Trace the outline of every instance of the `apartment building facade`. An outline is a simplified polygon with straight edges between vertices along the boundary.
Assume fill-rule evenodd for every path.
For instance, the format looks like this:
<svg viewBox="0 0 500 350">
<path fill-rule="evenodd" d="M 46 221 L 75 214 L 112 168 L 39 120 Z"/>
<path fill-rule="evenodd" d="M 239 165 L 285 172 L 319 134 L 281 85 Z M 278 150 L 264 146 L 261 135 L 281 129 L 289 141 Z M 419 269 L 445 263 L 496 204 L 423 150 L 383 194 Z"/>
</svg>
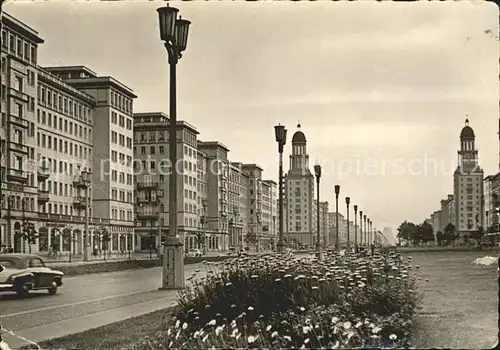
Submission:
<svg viewBox="0 0 500 350">
<path fill-rule="evenodd" d="M 246 247 L 250 250 L 259 252 L 270 244 L 270 240 L 269 235 L 263 233 L 263 186 L 262 175 L 263 169 L 256 164 L 242 164 L 242 172 L 248 177 L 247 189 L 248 193 L 248 211 L 247 215 L 248 219 L 248 230 L 246 236 Z"/>
<path fill-rule="evenodd" d="M 484 204 L 483 219 L 484 226 L 484 230 L 490 233 L 499 233 L 499 216 L 497 212 L 497 208 L 500 204 L 500 173 L 496 173 L 498 174 L 488 176 L 483 180 L 484 196 L 483 200 Z"/>
</svg>

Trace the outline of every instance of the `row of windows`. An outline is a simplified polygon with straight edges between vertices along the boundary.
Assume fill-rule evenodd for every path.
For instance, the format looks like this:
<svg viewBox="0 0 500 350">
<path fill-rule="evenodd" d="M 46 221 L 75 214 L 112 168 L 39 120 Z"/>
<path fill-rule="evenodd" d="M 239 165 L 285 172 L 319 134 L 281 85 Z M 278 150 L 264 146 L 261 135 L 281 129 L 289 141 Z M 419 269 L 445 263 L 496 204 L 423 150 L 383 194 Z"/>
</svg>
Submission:
<svg viewBox="0 0 500 350">
<path fill-rule="evenodd" d="M 114 144 L 118 144 L 122 147 L 126 147 L 130 149 L 132 149 L 132 138 L 128 137 L 125 137 L 125 135 L 118 133 L 115 131 L 111 131 L 111 142 Z M 126 146 L 125 143 L 125 139 L 126 141 Z"/>
<path fill-rule="evenodd" d="M 43 110 L 37 109 L 37 122 L 40 124 L 45 125 L 61 132 L 69 133 L 69 135 L 82 138 L 92 143 L 92 128 L 77 124 L 77 122 L 69 121 L 62 117 L 58 118 L 56 114 L 47 113 Z"/>
<path fill-rule="evenodd" d="M 112 150 L 111 155 L 112 162 L 117 163 L 119 157 L 119 163 L 128 167 L 130 167 L 132 164 L 132 157 L 123 153 Z M 125 161 L 126 158 L 126 163 Z"/>
<path fill-rule="evenodd" d="M 51 150 L 62 153 L 82 159 L 92 159 L 92 148 L 90 147 L 79 145 L 63 138 L 58 138 L 55 136 L 51 136 L 37 131 L 37 143 L 38 147 L 42 147 Z"/>
<path fill-rule="evenodd" d="M 2 30 L 1 36 L 2 40 L 2 44 L 3 48 L 8 49 L 10 53 L 36 66 L 37 58 L 37 53 L 36 46 L 30 43 L 23 38 L 16 35 L 5 30 Z"/>
<path fill-rule="evenodd" d="M 112 90 L 111 89 L 110 96 L 110 102 L 111 106 L 124 112 L 128 114 L 132 114 L 132 99 L 126 97 L 119 93 Z M 132 128 L 128 129 L 131 130 Z"/>
<path fill-rule="evenodd" d="M 44 106 L 46 106 L 65 114 L 70 116 L 75 117 L 89 124 L 92 124 L 91 113 L 91 109 L 79 102 L 75 99 L 60 92 L 55 91 L 46 86 L 39 84 L 38 87 L 38 103 Z"/>
<path fill-rule="evenodd" d="M 112 219 L 116 220 L 120 220 L 124 221 L 125 220 L 129 221 L 133 221 L 133 212 L 130 210 L 124 211 L 126 210 L 113 208 L 111 210 L 111 215 Z"/>
<path fill-rule="evenodd" d="M 85 216 L 85 210 L 80 210 L 75 208 L 71 205 L 66 204 L 58 202 L 49 202 L 44 205 L 42 205 L 42 212 L 45 213 L 60 214 L 64 215 L 79 216 Z M 92 208 L 89 208 L 89 217 L 92 217 Z"/>
<path fill-rule="evenodd" d="M 122 184 L 133 185 L 133 176 L 130 174 L 126 174 L 123 172 L 119 172 L 119 174 L 117 170 L 112 170 L 111 175 L 111 181 L 114 182 L 118 182 Z"/>
<path fill-rule="evenodd" d="M 132 130 L 132 119 L 122 115 L 118 115 L 116 112 L 112 111 L 111 114 L 111 123 L 127 129 L 128 130 Z"/>
<path fill-rule="evenodd" d="M 112 200 L 118 200 L 123 202 L 134 203 L 132 191 L 129 191 L 119 190 L 115 188 L 112 188 L 111 191 L 111 196 Z"/>
<path fill-rule="evenodd" d="M 51 194 L 58 196 L 73 197 L 77 196 L 79 193 L 78 189 L 74 188 L 72 183 L 69 184 L 61 182 L 48 180 L 40 185 L 40 186 L 42 190 L 46 190 Z M 53 163 L 56 164 L 56 162 Z M 60 165 L 61 167 L 61 162 Z"/>
<path fill-rule="evenodd" d="M 165 142 L 165 143 L 169 141 L 169 135 L 168 131 L 164 130 L 153 130 L 149 131 L 134 132 L 134 143 L 160 142 Z M 179 130 L 177 133 L 177 140 L 185 143 L 188 145 L 184 145 L 184 154 L 188 155 L 192 157 L 197 157 L 198 153 L 197 148 L 196 150 L 197 144 L 196 136 L 191 133 L 184 130 Z"/>
</svg>

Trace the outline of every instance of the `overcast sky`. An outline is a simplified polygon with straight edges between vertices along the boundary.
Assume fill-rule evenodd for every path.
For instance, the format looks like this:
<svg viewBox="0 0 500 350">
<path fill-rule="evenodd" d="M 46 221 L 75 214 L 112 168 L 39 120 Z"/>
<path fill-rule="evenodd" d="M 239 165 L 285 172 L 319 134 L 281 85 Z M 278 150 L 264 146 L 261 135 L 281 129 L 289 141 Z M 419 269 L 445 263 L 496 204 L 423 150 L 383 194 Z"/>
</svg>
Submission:
<svg viewBox="0 0 500 350">
<path fill-rule="evenodd" d="M 439 207 L 439 201 L 452 191 L 452 173 L 456 166 L 460 132 L 467 114 L 475 133 L 481 164 L 487 174 L 498 171 L 498 9 L 493 3 L 446 2 L 399 3 L 387 2 L 199 2 L 174 2 L 183 17 L 192 21 L 187 49 L 178 66 L 178 117 L 197 126 L 200 140 L 218 140 L 230 147 L 230 160 L 261 164 L 265 178 L 277 180 L 277 146 L 274 140 L 273 126 L 280 122 L 288 127 L 290 141 L 299 120 L 306 135 L 312 167 L 316 162 L 323 164 L 322 199 L 329 201 L 334 211 L 334 184 L 341 184 L 341 210 L 345 212 L 344 196 L 351 196 L 351 204 L 358 204 L 374 222 L 374 227 L 392 226 L 395 230 L 404 219 L 420 222 Z M 165 4 L 160 2 L 56 2 L 18 2 L 5 5 L 3 9 L 38 30 L 45 43 L 39 49 L 40 65 L 85 65 L 102 75 L 111 75 L 132 88 L 138 96 L 134 106 L 135 112 L 168 111 L 168 72 L 166 52 L 159 38 L 156 8 Z M 289 142 L 286 147 L 287 157 L 291 148 Z"/>
</svg>

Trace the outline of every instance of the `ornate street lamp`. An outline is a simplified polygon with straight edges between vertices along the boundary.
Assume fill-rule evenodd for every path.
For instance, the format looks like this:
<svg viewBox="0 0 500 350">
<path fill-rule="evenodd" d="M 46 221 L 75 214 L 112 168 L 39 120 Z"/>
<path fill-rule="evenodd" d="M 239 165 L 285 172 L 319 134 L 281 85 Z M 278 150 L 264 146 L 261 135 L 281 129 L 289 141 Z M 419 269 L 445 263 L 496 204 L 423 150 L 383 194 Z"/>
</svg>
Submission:
<svg viewBox="0 0 500 350">
<path fill-rule="evenodd" d="M 172 7 L 166 6 L 167 7 L 158 8 L 160 37 L 164 44 L 168 54 L 168 60 L 170 67 L 170 102 L 169 115 L 170 119 L 169 128 L 169 154 L 171 169 L 169 184 L 169 230 L 165 242 L 165 250 L 163 262 L 162 286 L 161 289 L 177 289 L 184 288 L 185 284 L 184 272 L 183 249 L 184 244 L 177 235 L 178 226 L 177 219 L 178 208 L 177 205 L 177 174 L 175 170 L 175 164 L 177 164 L 177 131 L 176 96 L 176 66 L 179 60 L 182 56 L 182 52 L 186 49 L 190 22 L 186 20 L 177 17 L 178 9 Z M 168 263 L 170 259 L 172 263 Z"/>
<path fill-rule="evenodd" d="M 363 211 L 360 210 L 359 213 L 359 219 L 360 233 L 360 245 L 363 245 Z"/>
<path fill-rule="evenodd" d="M 365 240 L 365 244 L 368 248 L 369 243 L 368 241 L 367 224 L 367 219 L 366 215 L 363 215 L 364 223 L 364 231 L 363 229 L 365 237 L 364 242 Z"/>
<path fill-rule="evenodd" d="M 314 168 L 315 173 L 316 177 L 317 193 L 317 209 L 316 207 L 317 215 L 317 229 L 316 248 L 316 252 L 318 260 L 322 260 L 321 244 L 320 237 L 320 187 L 321 169 L 321 165 L 315 165 Z"/>
<path fill-rule="evenodd" d="M 350 228 L 349 213 L 350 197 L 346 197 L 345 199 L 347 208 L 347 248 L 349 252 L 350 244 Z"/>
<path fill-rule="evenodd" d="M 279 236 L 278 240 L 277 249 L 278 253 L 284 253 L 285 242 L 284 241 L 284 213 L 283 215 L 284 208 L 283 201 L 284 197 L 283 180 L 283 152 L 286 141 L 287 130 L 284 126 L 280 124 L 274 127 L 275 131 L 275 139 L 278 144 L 279 160 L 279 205 Z"/>
<path fill-rule="evenodd" d="M 336 236 L 335 249 L 338 250 L 339 248 L 339 225 L 338 220 L 339 222 L 338 205 L 338 200 L 340 192 L 340 185 L 335 185 L 334 190 L 335 188 L 336 207 Z"/>
</svg>

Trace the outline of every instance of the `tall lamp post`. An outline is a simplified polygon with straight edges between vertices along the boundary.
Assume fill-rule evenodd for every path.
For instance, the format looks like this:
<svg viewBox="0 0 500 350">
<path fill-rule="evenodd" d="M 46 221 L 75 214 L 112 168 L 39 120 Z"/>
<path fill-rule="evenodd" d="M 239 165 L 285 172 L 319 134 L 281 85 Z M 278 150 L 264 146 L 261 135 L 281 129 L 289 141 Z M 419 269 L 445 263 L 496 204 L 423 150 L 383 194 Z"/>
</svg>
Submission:
<svg viewBox="0 0 500 350">
<path fill-rule="evenodd" d="M 207 254 L 206 230 L 207 216 L 206 218 L 207 204 L 208 203 L 207 199 L 203 199 L 202 202 L 203 211 L 203 215 L 201 218 L 202 229 L 203 231 L 201 236 L 200 237 L 201 239 L 203 255 Z"/>
<path fill-rule="evenodd" d="M 360 244 L 362 247 L 363 243 L 363 212 L 361 209 L 359 212 L 359 217 L 360 235 Z"/>
<path fill-rule="evenodd" d="M 160 244 L 162 241 L 162 234 L 161 215 L 162 211 L 161 210 L 161 201 L 164 195 L 164 193 L 163 189 L 156 189 L 155 193 L 155 197 L 157 206 L 158 214 L 158 239 L 160 240 Z M 162 252 L 160 250 L 159 253 L 160 257 L 162 256 Z"/>
<path fill-rule="evenodd" d="M 364 227 L 363 232 L 364 230 L 364 237 L 365 235 L 364 240 L 365 244 L 367 247 L 369 243 L 368 241 L 367 224 L 367 218 L 365 213 L 363 216 L 364 223 Z"/>
<path fill-rule="evenodd" d="M 278 239 L 277 248 L 278 253 L 284 253 L 284 248 L 285 244 L 283 235 L 284 231 L 284 213 L 283 215 L 284 208 L 283 201 L 284 197 L 283 188 L 283 156 L 284 146 L 286 143 L 286 139 L 287 131 L 284 125 L 278 125 L 274 127 L 275 131 L 275 139 L 278 144 L 279 160 L 279 202 L 279 235 Z"/>
<path fill-rule="evenodd" d="M 339 222 L 338 205 L 338 201 L 340 190 L 340 185 L 335 185 L 334 190 L 335 190 L 336 204 L 336 234 L 335 249 L 339 250 Z"/>
<path fill-rule="evenodd" d="M 85 217 L 84 236 L 83 234 L 84 242 L 84 252 L 83 261 L 90 261 L 91 259 L 90 233 L 89 230 L 89 198 L 91 182 L 91 173 L 85 170 L 80 173 L 79 181 L 81 185 L 85 190 Z"/>
<path fill-rule="evenodd" d="M 317 197 L 317 203 L 316 207 L 317 215 L 316 221 L 317 219 L 316 226 L 317 231 L 316 244 L 316 252 L 318 260 L 322 260 L 321 244 L 320 231 L 320 187 L 321 169 L 321 165 L 315 165 L 314 168 L 315 173 L 316 177 Z"/>
<path fill-rule="evenodd" d="M 162 285 L 161 289 L 175 289 L 184 288 L 185 284 L 184 273 L 184 268 L 183 243 L 177 236 L 177 175 L 175 166 L 177 163 L 177 131 L 176 96 L 176 68 L 178 61 L 182 56 L 182 52 L 186 49 L 190 22 L 186 20 L 177 17 L 178 9 L 171 7 L 167 6 L 158 8 L 160 36 L 168 53 L 168 61 L 170 68 L 170 78 L 169 115 L 170 119 L 169 134 L 169 157 L 171 168 L 169 186 L 169 231 L 165 241 L 165 250 L 163 264 Z"/>
<path fill-rule="evenodd" d="M 357 233 L 357 216 L 358 206 L 356 205 L 353 206 L 354 212 L 354 216 L 355 214 L 354 220 L 355 218 L 354 231 L 355 229 L 354 236 L 354 247 L 356 254 L 358 250 Z"/>
<path fill-rule="evenodd" d="M 346 197 L 345 199 L 347 208 L 347 248 L 349 252 L 350 244 L 350 228 L 349 213 L 350 197 Z"/>
</svg>

